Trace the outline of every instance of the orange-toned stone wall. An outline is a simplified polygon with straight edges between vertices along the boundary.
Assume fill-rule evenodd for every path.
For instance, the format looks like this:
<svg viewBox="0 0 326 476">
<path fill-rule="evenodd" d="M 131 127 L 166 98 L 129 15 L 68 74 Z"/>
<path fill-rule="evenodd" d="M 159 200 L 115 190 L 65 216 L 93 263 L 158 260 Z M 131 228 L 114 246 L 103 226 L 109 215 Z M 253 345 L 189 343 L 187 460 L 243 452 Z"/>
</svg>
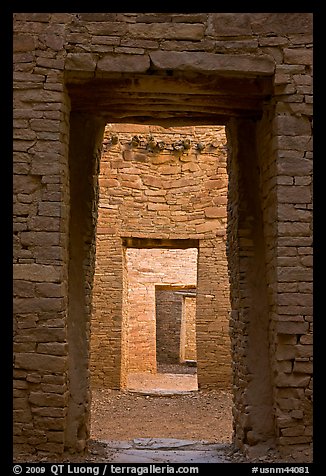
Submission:
<svg viewBox="0 0 326 476">
<path fill-rule="evenodd" d="M 208 126 L 164 128 L 158 126 L 122 125 L 108 124 L 105 132 L 99 179 L 99 205 L 97 235 L 97 249 L 94 290 L 91 344 L 91 369 L 93 385 L 116 387 L 124 384 L 127 369 L 156 371 L 155 350 L 154 318 L 155 314 L 154 284 L 182 284 L 195 285 L 198 272 L 198 290 L 196 323 L 197 327 L 198 379 L 203 388 L 229 385 L 231 380 L 230 361 L 230 344 L 228 330 L 228 313 L 230 309 L 225 240 L 226 236 L 226 205 L 227 199 L 226 140 L 223 126 Z M 191 273 L 177 263 L 169 265 L 152 260 L 151 256 L 164 256 L 168 251 L 131 249 L 123 247 L 122 238 L 181 240 L 198 240 L 199 253 Z M 130 325 L 135 314 L 143 324 L 143 329 L 153 328 L 149 333 L 152 344 L 147 343 L 141 327 Z M 138 269 L 161 269 L 161 275 L 155 277 L 153 273 L 140 273 Z M 151 288 L 139 285 L 145 276 L 151 284 Z M 188 250 L 173 250 L 172 254 L 187 254 Z M 130 256 L 136 256 L 138 261 L 128 266 Z M 125 263 L 123 278 L 121 263 L 122 255 Z M 131 304 L 140 310 L 131 314 Z M 150 310 L 145 310 L 145 303 L 150 304 Z M 151 352 L 151 358 L 143 358 Z M 152 293 L 151 300 L 145 297 Z M 140 357 L 132 359 L 131 355 Z"/>
<path fill-rule="evenodd" d="M 123 325 L 123 331 L 125 346 L 123 353 L 125 357 L 125 367 L 123 371 L 123 376 L 130 372 L 145 371 L 156 372 L 157 368 L 156 349 L 156 336 L 155 287 L 161 285 L 179 286 L 184 285 L 195 286 L 197 278 L 197 249 L 176 250 L 164 249 L 140 249 L 128 248 L 125 252 L 125 258 L 127 278 L 127 300 L 123 303 L 126 308 Z"/>
<path fill-rule="evenodd" d="M 82 452 L 89 437 L 89 343 L 96 214 L 97 168 L 102 139 L 102 127 L 107 117 L 113 122 L 130 121 L 178 125 L 180 118 L 200 125 L 213 117 L 220 123 L 236 122 L 228 137 L 234 145 L 240 139 L 241 151 L 230 154 L 230 230 L 228 241 L 232 297 L 231 331 L 234 404 L 234 440 L 237 446 L 255 448 L 273 438 L 281 450 L 292 455 L 298 463 L 312 455 L 312 213 L 313 15 L 309 13 L 18 13 L 13 14 L 13 100 L 14 202 L 13 206 L 14 274 L 14 443 L 17 454 L 63 453 L 64 449 Z M 113 369 L 120 367 L 121 334 L 118 325 L 122 310 L 122 242 L 114 233 L 105 236 L 111 247 L 106 253 L 106 268 L 101 276 L 115 305 L 109 312 L 103 305 L 100 325 L 108 357 L 105 373 L 111 372 L 110 380 L 119 386 L 119 377 Z M 261 322 L 257 313 L 257 288 L 264 294 L 264 341 L 254 331 Z M 267 395 L 259 389 L 266 378 L 261 378 L 258 350 L 264 352 L 264 365 L 270 372 Z M 260 431 L 260 415 L 268 412 L 273 422 L 272 432 Z M 205 273 L 208 251 L 200 243 L 198 273 Z M 259 251 L 256 255 L 257 236 L 252 212 L 260 211 Z M 213 235 L 211 255 L 218 254 L 225 244 Z M 259 135 L 252 141 L 247 127 L 255 123 Z M 135 221 L 145 226 L 142 203 L 138 203 L 140 212 Z M 207 300 L 207 310 L 215 303 L 203 296 L 199 288 L 198 300 Z M 210 268 L 207 279 L 212 278 L 216 270 Z M 111 228 L 111 222 L 102 221 L 101 226 Z M 197 233 L 207 224 L 197 223 Z M 170 230 L 177 231 L 172 220 Z M 257 151 L 259 160 L 252 160 Z M 218 280 L 211 287 L 216 291 Z"/>
<path fill-rule="evenodd" d="M 158 370 L 161 363 L 162 364 L 176 364 L 180 362 L 181 321 L 183 305 L 183 298 L 175 291 L 167 289 L 161 289 L 156 287 L 155 297 L 156 305 L 156 351 Z"/>
<path fill-rule="evenodd" d="M 181 327 L 180 358 L 181 362 L 188 361 L 197 361 L 196 338 L 196 299 L 192 297 L 183 297 L 182 316 Z"/>
</svg>

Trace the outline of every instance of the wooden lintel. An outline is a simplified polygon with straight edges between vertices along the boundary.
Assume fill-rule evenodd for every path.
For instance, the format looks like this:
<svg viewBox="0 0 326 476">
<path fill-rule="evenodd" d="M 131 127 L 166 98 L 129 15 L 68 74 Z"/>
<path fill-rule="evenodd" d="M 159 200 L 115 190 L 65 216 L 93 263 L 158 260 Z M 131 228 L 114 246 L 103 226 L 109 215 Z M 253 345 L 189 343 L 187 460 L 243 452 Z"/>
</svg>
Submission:
<svg viewBox="0 0 326 476">
<path fill-rule="evenodd" d="M 176 249 L 198 248 L 199 244 L 199 240 L 195 239 L 168 239 L 164 238 L 160 239 L 156 238 L 150 238 L 128 237 L 122 237 L 122 243 L 124 247 L 131 248 L 137 248 L 141 249 L 148 248 Z"/>
</svg>

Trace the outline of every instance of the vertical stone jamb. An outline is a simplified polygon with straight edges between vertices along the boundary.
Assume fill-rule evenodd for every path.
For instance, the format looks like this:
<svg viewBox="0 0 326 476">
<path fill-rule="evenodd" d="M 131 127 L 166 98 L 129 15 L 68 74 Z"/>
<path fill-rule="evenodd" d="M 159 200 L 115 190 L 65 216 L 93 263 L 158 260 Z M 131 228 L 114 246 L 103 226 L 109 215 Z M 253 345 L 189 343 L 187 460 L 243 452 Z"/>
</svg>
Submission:
<svg viewBox="0 0 326 476">
<path fill-rule="evenodd" d="M 70 217 L 69 240 L 69 276 L 68 280 L 69 312 L 67 326 L 69 349 L 68 369 L 69 375 L 69 395 L 65 443 L 65 447 L 74 451 L 80 451 L 84 450 L 89 434 L 90 391 L 89 384 L 89 349 L 91 304 L 95 251 L 95 232 L 97 208 L 97 178 L 104 127 L 102 121 L 96 118 L 76 113 L 72 113 L 70 117 L 70 148 L 69 152 L 70 180 Z"/>
<path fill-rule="evenodd" d="M 13 150 L 14 154 L 13 210 L 14 258 L 13 273 L 14 309 L 13 318 L 14 324 L 13 417 L 14 453 L 61 454 L 64 449 L 64 432 L 66 420 L 68 392 L 67 381 L 67 345 L 66 326 L 67 308 L 66 267 L 68 254 L 66 235 L 69 218 L 69 197 L 67 161 L 69 134 L 69 100 L 64 88 L 63 71 L 65 52 L 63 48 L 64 25 L 59 26 L 51 22 L 50 13 L 40 13 L 24 20 L 24 14 L 14 14 L 14 97 Z M 41 48 L 38 39 L 41 35 L 44 41 Z"/>
<path fill-rule="evenodd" d="M 234 428 L 236 444 L 243 447 L 254 446 L 273 438 L 272 388 L 269 349 L 269 329 L 270 317 L 266 276 L 266 266 L 264 228 L 260 194 L 260 170 L 257 153 L 256 132 L 256 122 L 248 120 L 231 121 L 227 130 L 230 147 L 229 177 L 228 232 L 228 254 L 230 270 L 231 304 L 230 332 L 232 337 L 232 355 L 234 374 Z"/>
<path fill-rule="evenodd" d="M 121 389 L 126 388 L 127 384 L 127 379 L 129 364 L 129 332 L 128 334 L 129 326 L 129 307 L 128 303 L 129 285 L 128 287 L 129 280 L 128 273 L 127 252 L 127 248 L 123 246 L 122 250 L 123 256 L 123 280 L 122 285 L 123 289 L 122 302 L 122 311 L 121 334 L 121 364 L 120 385 Z"/>
<path fill-rule="evenodd" d="M 196 298 L 183 296 L 182 307 L 182 311 L 180 331 L 180 362 L 193 361 L 197 361 L 196 340 Z"/>
<path fill-rule="evenodd" d="M 198 382 L 199 388 L 224 388 L 231 384 L 230 348 L 229 333 L 229 301 L 228 297 L 229 291 L 225 250 L 224 231 L 222 235 L 213 240 L 200 240 L 198 254 L 198 273 L 196 307 L 196 337 Z"/>
</svg>

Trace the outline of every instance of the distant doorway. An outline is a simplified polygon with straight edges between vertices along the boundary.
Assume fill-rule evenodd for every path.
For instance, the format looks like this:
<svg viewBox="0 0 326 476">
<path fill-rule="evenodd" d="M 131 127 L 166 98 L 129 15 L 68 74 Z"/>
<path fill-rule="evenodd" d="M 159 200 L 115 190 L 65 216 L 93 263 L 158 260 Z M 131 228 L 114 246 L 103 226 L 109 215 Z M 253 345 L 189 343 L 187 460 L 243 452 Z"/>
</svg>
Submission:
<svg viewBox="0 0 326 476">
<path fill-rule="evenodd" d="M 196 340 L 196 288 L 187 286 L 179 287 L 156 286 L 155 294 L 156 310 L 156 344 L 157 366 L 158 372 L 166 372 L 195 374 L 197 363 Z"/>
<path fill-rule="evenodd" d="M 196 248 L 182 249 L 138 249 L 126 248 L 125 253 L 125 289 L 122 351 L 123 361 L 122 373 L 125 377 L 125 386 L 129 389 L 147 390 L 156 388 L 163 391 L 184 390 L 198 390 L 196 368 L 192 367 L 187 373 L 185 356 L 190 348 L 190 334 L 187 330 L 188 325 L 185 320 L 187 316 L 189 321 L 189 308 L 186 313 L 185 296 L 181 293 L 187 290 L 195 290 L 197 279 L 197 256 L 198 252 Z M 196 315 L 193 311 L 192 320 L 192 348 L 196 348 L 195 337 Z M 196 300 L 196 296 L 193 292 L 192 299 Z M 184 337 L 181 344 L 181 331 Z M 181 385 L 184 380 L 185 388 Z M 194 312 L 197 306 L 193 306 Z M 183 374 L 187 374 L 183 380 Z"/>
</svg>

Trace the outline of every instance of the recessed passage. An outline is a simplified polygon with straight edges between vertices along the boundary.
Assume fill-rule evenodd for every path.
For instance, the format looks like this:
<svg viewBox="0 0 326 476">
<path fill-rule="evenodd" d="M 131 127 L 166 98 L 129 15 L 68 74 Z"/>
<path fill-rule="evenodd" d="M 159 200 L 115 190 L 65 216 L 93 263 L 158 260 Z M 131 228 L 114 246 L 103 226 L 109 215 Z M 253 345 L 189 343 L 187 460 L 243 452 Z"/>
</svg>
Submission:
<svg viewBox="0 0 326 476">
<path fill-rule="evenodd" d="M 123 340 L 124 372 L 126 376 L 126 387 L 132 390 L 172 392 L 191 391 L 198 389 L 197 378 L 194 366 L 187 369 L 187 362 L 180 356 L 184 354 L 185 338 L 181 347 L 181 327 L 186 325 L 182 320 L 182 315 L 185 319 L 185 297 L 179 294 L 182 289 L 196 289 L 197 277 L 197 260 L 198 252 L 196 248 L 182 249 L 139 249 L 127 248 L 125 252 L 125 277 L 124 281 L 126 288 L 123 317 Z M 188 327 L 192 324 L 193 336 L 193 344 L 195 348 L 195 313 L 191 324 L 189 319 Z M 190 343 L 188 337 L 188 348 Z"/>
<path fill-rule="evenodd" d="M 106 124 L 99 174 L 99 196 L 91 341 L 92 427 L 93 435 L 110 434 L 119 439 L 153 436 L 206 438 L 211 441 L 230 441 L 232 421 L 231 404 L 231 365 L 228 321 L 230 308 L 226 250 L 227 204 L 228 177 L 226 168 L 227 158 L 227 146 L 224 126 L 176 126 L 168 127 L 127 124 Z M 214 435 L 211 413 L 212 408 L 219 415 L 213 418 L 221 426 Z M 171 408 L 161 400 L 168 395 Z M 162 403 L 155 406 L 153 398 Z"/>
<path fill-rule="evenodd" d="M 228 330 L 228 319 L 230 307 L 226 249 L 227 197 L 228 184 L 227 164 L 227 145 L 225 127 L 221 125 L 201 126 L 179 126 L 165 127 L 154 125 L 116 124 L 108 123 L 105 129 L 99 175 L 99 195 L 91 342 L 91 373 L 92 385 L 96 387 L 126 388 L 126 374 L 138 370 L 152 373 L 162 369 L 159 356 L 161 318 L 155 311 L 155 286 L 173 286 L 174 290 L 182 292 L 182 287 L 196 288 L 196 338 L 199 343 L 196 349 L 196 359 L 183 355 L 177 369 L 179 374 L 180 366 L 190 374 L 196 367 L 199 385 L 203 388 L 227 387 L 231 382 L 230 340 Z M 153 277 L 151 299 L 143 297 L 143 302 L 151 301 L 151 318 L 144 309 L 141 317 L 128 316 L 132 290 L 128 283 L 133 271 L 127 271 L 128 258 L 134 253 L 138 256 L 143 252 L 142 265 L 146 269 L 149 256 L 163 256 L 166 251 L 182 256 L 192 249 L 197 251 L 195 271 L 196 277 L 189 282 L 189 274 L 186 270 L 175 279 L 162 282 L 160 274 L 166 266 L 162 265 L 154 279 L 155 273 L 142 273 Z M 181 303 L 184 311 L 179 313 L 178 352 L 185 353 L 188 334 L 181 317 L 189 313 L 191 297 L 177 294 L 173 297 Z M 137 334 L 131 330 L 141 318 L 143 322 L 143 330 Z M 149 345 L 144 334 L 150 334 L 153 342 Z M 143 356 L 141 360 L 137 357 L 137 353 Z M 140 360 L 143 368 L 138 368 Z M 145 290 L 140 288 L 139 295 Z"/>
</svg>

